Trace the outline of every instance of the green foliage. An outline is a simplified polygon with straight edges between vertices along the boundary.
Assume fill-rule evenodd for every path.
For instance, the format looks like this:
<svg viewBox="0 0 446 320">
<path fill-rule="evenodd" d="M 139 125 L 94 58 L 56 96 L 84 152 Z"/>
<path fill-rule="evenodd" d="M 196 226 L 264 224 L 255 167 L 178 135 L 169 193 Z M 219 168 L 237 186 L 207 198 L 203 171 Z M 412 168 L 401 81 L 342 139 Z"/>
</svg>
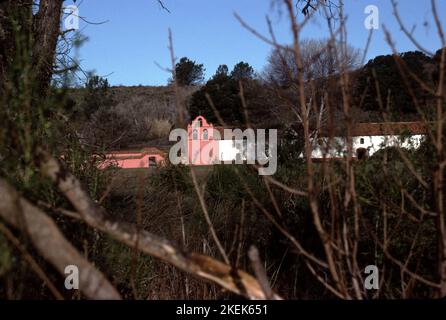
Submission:
<svg viewBox="0 0 446 320">
<path fill-rule="evenodd" d="M 443 48 L 438 50 L 437 50 L 433 58 L 433 61 L 436 63 L 437 67 L 433 73 L 433 76 L 436 84 L 438 85 L 440 78 L 440 71 L 441 59 L 443 51 L 445 51 L 446 54 L 446 47 Z M 446 75 L 446 67 L 445 69 L 445 77 Z M 445 85 L 446 87 L 446 84 L 444 84 Z"/>
<path fill-rule="evenodd" d="M 35 165 L 35 150 L 37 146 L 47 146 L 52 143 L 48 137 L 54 135 L 54 127 L 48 119 L 55 116 L 58 108 L 39 96 L 40 90 L 35 73 L 32 67 L 29 54 L 30 50 L 30 36 L 23 30 L 16 26 L 15 32 L 16 46 L 15 56 L 0 98 L 0 154 L 2 158 L 0 162 L 0 175 L 5 177 L 21 190 L 30 190 L 35 186 L 38 174 L 38 169 Z"/>
<path fill-rule="evenodd" d="M 223 65 L 219 65 L 213 77 L 213 78 L 222 77 L 228 77 L 229 75 L 229 70 L 227 65 L 225 64 L 221 64 Z"/>
<path fill-rule="evenodd" d="M 432 78 L 428 71 L 429 65 L 433 64 L 433 60 L 419 51 L 402 53 L 397 57 L 391 55 L 379 56 L 368 62 L 361 70 L 358 75 L 355 96 L 359 105 L 362 101 L 362 108 L 366 110 L 377 111 L 375 110 L 386 111 L 380 109 L 379 100 L 379 95 L 385 110 L 389 104 L 390 114 L 396 116 L 418 112 L 415 104 L 410 92 L 416 96 L 419 104 L 424 110 L 427 106 L 430 98 L 415 79 L 408 74 L 407 70 L 417 76 L 422 81 L 429 85 L 432 84 Z M 400 70 L 396 61 L 397 58 L 401 60 L 403 69 L 405 72 L 409 88 L 406 86 L 405 81 L 401 74 Z M 379 94 L 376 88 L 378 82 Z"/>
<path fill-rule="evenodd" d="M 210 105 L 206 95 L 209 95 L 212 102 L 222 118 L 228 124 L 239 124 L 244 123 L 243 108 L 240 96 L 239 80 L 242 78 L 248 81 L 252 75 L 252 67 L 242 61 L 241 63 L 237 64 L 233 71 L 229 75 L 229 68 L 225 65 L 220 65 L 211 79 L 207 82 L 205 86 L 195 93 L 192 97 L 188 109 L 191 119 L 199 115 L 203 116 L 209 121 L 214 123 L 218 122 L 218 118 Z"/>
<path fill-rule="evenodd" d="M 110 87 L 107 79 L 97 76 L 91 76 L 87 81 L 85 85 L 85 91 L 82 100 L 80 108 L 83 115 L 86 119 L 90 119 L 92 115 L 102 107 L 110 107 L 113 101 L 110 94 Z"/>
<path fill-rule="evenodd" d="M 428 211 L 434 211 L 432 189 L 427 189 L 422 186 L 413 174 L 409 174 L 400 152 L 415 166 L 419 175 L 430 184 L 430 171 L 422 164 L 427 162 L 428 156 L 422 154 L 418 151 L 397 150 L 395 147 L 381 150 L 365 161 L 359 161 L 355 167 L 356 181 L 356 189 L 360 200 L 362 216 L 369 231 L 361 234 L 362 259 L 375 261 L 383 268 L 384 256 L 381 250 L 377 254 L 376 247 L 376 239 L 370 235 L 372 231 L 383 241 L 382 234 L 387 234 L 387 248 L 397 260 L 404 261 L 410 256 L 411 257 L 407 262 L 408 268 L 428 277 L 436 272 L 435 268 L 436 264 L 435 249 L 437 245 L 435 219 L 424 215 L 419 210 L 418 204 Z M 387 279 L 388 284 L 387 295 L 398 294 L 396 289 L 400 280 L 399 275 L 389 273 Z M 417 296 L 424 296 L 429 295 L 422 288 L 418 288 Z M 385 268 L 394 268 L 391 264 Z M 412 201 L 406 194 L 411 195 Z"/>
<path fill-rule="evenodd" d="M 261 183 L 261 179 L 251 167 L 239 165 L 235 166 L 217 165 L 213 169 L 208 179 L 206 191 L 209 202 L 218 201 L 225 199 L 230 199 L 235 202 L 240 202 L 241 199 L 248 199 L 247 188 L 252 191 L 255 196 L 261 199 L 266 197 L 265 189 L 262 188 Z"/>
<path fill-rule="evenodd" d="M 304 138 L 303 125 L 300 123 L 293 123 L 284 129 L 280 141 L 280 146 L 278 152 L 278 162 L 285 165 L 287 164 L 291 164 L 301 159 L 300 157 L 304 149 Z"/>
<path fill-rule="evenodd" d="M 198 91 L 192 96 L 188 111 L 191 117 L 194 118 L 199 115 L 204 116 L 209 122 L 218 123 L 218 118 L 209 104 L 206 94 L 208 94 L 223 120 L 228 123 L 238 123 L 242 122 L 242 109 L 240 100 L 238 83 L 221 70 L 223 72 L 217 74 L 210 80 L 206 84 L 203 88 Z"/>
<path fill-rule="evenodd" d="M 134 249 L 108 236 L 103 236 L 96 244 L 97 248 L 93 253 L 93 257 L 91 257 L 97 264 L 101 266 L 101 271 L 106 274 L 110 274 L 112 280 L 124 299 L 145 299 L 147 296 L 139 296 L 140 294 L 144 295 L 151 291 L 152 287 L 152 280 L 155 276 L 154 263 L 154 259 L 144 254 L 139 252 L 135 254 Z M 132 280 L 134 284 L 135 291 L 133 291 L 132 284 Z"/>
<path fill-rule="evenodd" d="M 187 86 L 196 85 L 202 83 L 204 79 L 204 75 L 205 69 L 203 64 L 198 64 L 194 61 L 190 60 L 186 57 L 182 57 L 175 67 L 175 74 L 178 85 L 183 86 Z"/>
<path fill-rule="evenodd" d="M 190 173 L 190 168 L 186 166 L 181 165 L 177 166 L 169 164 L 161 169 L 157 173 L 152 176 L 150 185 L 158 189 L 158 187 L 167 188 L 171 190 L 180 190 L 184 193 L 190 193 L 194 192 L 192 183 L 189 177 Z"/>
<path fill-rule="evenodd" d="M 252 80 L 254 77 L 254 70 L 248 63 L 244 62 L 239 62 L 239 63 L 235 65 L 233 70 L 231 73 L 231 77 L 237 81 L 248 79 Z"/>
</svg>

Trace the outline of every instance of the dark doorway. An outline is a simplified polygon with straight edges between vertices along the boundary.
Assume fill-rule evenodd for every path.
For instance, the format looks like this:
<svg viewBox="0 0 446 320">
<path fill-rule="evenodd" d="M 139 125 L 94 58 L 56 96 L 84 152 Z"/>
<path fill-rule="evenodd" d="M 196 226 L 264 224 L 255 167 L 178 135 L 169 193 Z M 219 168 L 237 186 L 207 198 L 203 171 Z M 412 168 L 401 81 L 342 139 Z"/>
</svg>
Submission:
<svg viewBox="0 0 446 320">
<path fill-rule="evenodd" d="M 156 157 L 149 157 L 149 167 L 155 167 L 157 166 Z"/>
<path fill-rule="evenodd" d="M 363 148 L 358 148 L 356 151 L 357 155 L 357 159 L 359 160 L 363 159 L 367 157 L 367 149 Z"/>
</svg>

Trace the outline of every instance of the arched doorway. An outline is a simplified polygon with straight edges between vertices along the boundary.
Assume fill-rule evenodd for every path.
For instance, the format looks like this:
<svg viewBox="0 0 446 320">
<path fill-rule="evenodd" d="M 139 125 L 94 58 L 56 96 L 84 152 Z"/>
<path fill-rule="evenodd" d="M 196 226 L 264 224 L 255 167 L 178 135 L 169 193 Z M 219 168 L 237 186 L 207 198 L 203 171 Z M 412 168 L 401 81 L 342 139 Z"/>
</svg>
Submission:
<svg viewBox="0 0 446 320">
<path fill-rule="evenodd" d="M 368 155 L 368 150 L 365 148 L 358 148 L 356 151 L 357 159 L 360 160 L 366 158 Z"/>
</svg>

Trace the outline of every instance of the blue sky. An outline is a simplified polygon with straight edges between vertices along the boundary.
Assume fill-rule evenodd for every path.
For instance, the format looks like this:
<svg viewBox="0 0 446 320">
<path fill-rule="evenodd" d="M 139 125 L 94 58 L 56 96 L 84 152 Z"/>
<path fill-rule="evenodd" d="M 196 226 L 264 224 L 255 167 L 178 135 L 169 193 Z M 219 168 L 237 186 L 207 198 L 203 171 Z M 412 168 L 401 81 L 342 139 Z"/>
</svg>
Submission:
<svg viewBox="0 0 446 320">
<path fill-rule="evenodd" d="M 239 61 L 245 61 L 251 64 L 256 71 L 261 71 L 272 48 L 254 36 L 241 26 L 234 16 L 235 11 L 249 24 L 263 34 L 267 34 L 266 14 L 271 18 L 279 43 L 289 43 L 292 38 L 286 14 L 281 15 L 277 7 L 271 8 L 271 0 L 163 0 L 172 13 L 162 10 L 156 0 L 80 0 L 79 15 L 93 22 L 109 21 L 100 25 L 88 25 L 81 20 L 80 29 L 89 40 L 79 49 L 79 57 L 85 70 L 90 70 L 101 76 L 106 75 L 112 85 L 165 85 L 170 75 L 155 64 L 170 68 L 170 60 L 168 48 L 168 27 L 172 30 L 174 42 L 175 54 L 177 58 L 185 56 L 205 65 L 207 78 L 212 75 L 220 64 L 227 64 L 230 68 Z M 380 28 L 374 32 L 372 42 L 367 55 L 367 59 L 392 52 L 385 40 L 382 24 L 392 32 L 398 51 L 406 51 L 415 49 L 408 39 L 403 36 L 392 13 L 391 0 L 344 0 L 349 43 L 359 49 L 365 46 L 369 32 L 364 26 L 364 20 L 367 15 L 363 12 L 366 6 L 375 5 L 379 8 Z M 409 28 L 415 27 L 414 34 L 427 50 L 435 51 L 441 47 L 432 18 L 430 0 L 399 0 L 400 14 Z M 316 19 L 302 31 L 302 38 L 321 38 L 327 35 L 326 24 L 320 19 Z M 437 0 L 437 6 L 442 20 L 446 20 L 446 0 Z M 66 1 L 66 6 L 72 2 Z"/>
</svg>

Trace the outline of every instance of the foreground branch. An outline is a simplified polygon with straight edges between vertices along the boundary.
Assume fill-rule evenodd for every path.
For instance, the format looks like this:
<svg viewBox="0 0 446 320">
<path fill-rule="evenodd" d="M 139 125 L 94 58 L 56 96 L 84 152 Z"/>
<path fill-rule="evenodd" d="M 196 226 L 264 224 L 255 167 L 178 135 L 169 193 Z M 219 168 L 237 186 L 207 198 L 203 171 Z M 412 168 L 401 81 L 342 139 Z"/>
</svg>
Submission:
<svg viewBox="0 0 446 320">
<path fill-rule="evenodd" d="M 95 299 L 120 299 L 120 295 L 104 276 L 67 241 L 52 219 L 39 209 L 23 198 L 4 180 L 0 178 L 0 217 L 4 219 L 10 225 L 26 233 L 29 237 L 32 244 L 47 261 L 49 261 L 63 276 L 67 265 L 76 265 L 79 270 L 79 288 L 88 298 Z"/>
</svg>

